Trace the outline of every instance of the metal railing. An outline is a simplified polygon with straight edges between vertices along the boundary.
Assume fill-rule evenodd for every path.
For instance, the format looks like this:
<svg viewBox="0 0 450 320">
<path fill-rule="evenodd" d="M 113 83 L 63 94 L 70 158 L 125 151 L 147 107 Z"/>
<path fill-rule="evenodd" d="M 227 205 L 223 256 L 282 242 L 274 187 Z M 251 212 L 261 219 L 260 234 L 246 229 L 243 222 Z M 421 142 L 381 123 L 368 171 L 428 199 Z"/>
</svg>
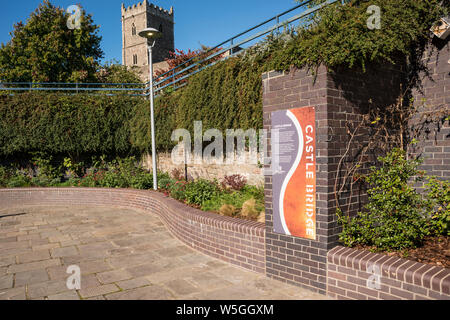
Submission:
<svg viewBox="0 0 450 320">
<path fill-rule="evenodd" d="M 232 37 L 207 50 L 201 54 L 205 58 L 200 58 L 196 56 L 190 59 L 170 70 L 154 78 L 154 91 L 156 96 L 169 87 L 176 90 L 186 85 L 188 78 L 215 64 L 238 54 L 247 48 L 242 48 L 242 46 L 256 41 L 269 34 L 291 25 L 298 20 L 308 17 L 324 7 L 340 1 L 341 0 L 328 0 L 321 4 L 313 7 L 307 7 L 313 0 L 308 0 L 267 20 Z M 142 84 L 132 83 L 52 83 L 0 82 L 0 91 L 66 91 L 74 93 L 86 92 L 90 93 L 95 92 L 106 93 L 112 95 L 123 92 L 137 96 L 149 97 L 150 93 L 150 81 Z M 291 17 L 284 19 L 289 13 L 302 10 L 301 12 Z M 242 40 L 240 40 L 243 36 L 248 36 Z M 264 28 L 261 32 L 257 29 Z M 254 30 L 257 33 L 251 34 Z"/>
</svg>

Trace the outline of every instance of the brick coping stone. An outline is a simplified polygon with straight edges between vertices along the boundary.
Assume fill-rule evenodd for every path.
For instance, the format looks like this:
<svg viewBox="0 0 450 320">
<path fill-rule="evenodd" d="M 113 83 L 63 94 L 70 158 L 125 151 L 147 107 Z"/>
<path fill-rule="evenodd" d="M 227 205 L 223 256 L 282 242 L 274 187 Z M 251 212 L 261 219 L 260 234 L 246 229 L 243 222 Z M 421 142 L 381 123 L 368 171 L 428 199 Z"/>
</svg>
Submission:
<svg viewBox="0 0 450 320">
<path fill-rule="evenodd" d="M 199 251 L 232 264 L 260 273 L 265 273 L 265 227 L 262 223 L 222 216 L 209 212 L 205 212 L 188 206 L 161 193 L 148 190 L 120 189 L 92 188 L 15 188 L 13 189 L 0 189 L 0 208 L 6 208 L 10 207 L 56 205 L 60 206 L 81 205 L 104 206 L 131 208 L 157 214 L 175 237 L 187 245 Z"/>
<path fill-rule="evenodd" d="M 425 299 L 450 300 L 450 269 L 409 260 L 397 257 L 344 247 L 338 246 L 328 252 L 328 292 L 330 296 L 340 299 L 384 299 L 388 300 L 397 299 Z M 379 282 L 378 288 L 368 288 L 367 283 L 378 278 Z"/>
</svg>

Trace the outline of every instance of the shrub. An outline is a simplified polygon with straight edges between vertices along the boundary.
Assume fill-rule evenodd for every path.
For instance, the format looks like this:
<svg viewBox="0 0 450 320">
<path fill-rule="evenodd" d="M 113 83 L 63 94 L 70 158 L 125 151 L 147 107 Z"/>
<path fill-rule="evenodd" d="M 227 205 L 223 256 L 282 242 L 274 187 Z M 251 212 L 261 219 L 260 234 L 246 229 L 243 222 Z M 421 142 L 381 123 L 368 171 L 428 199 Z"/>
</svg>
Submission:
<svg viewBox="0 0 450 320">
<path fill-rule="evenodd" d="M 436 235 L 440 235 L 449 236 L 450 234 L 450 181 L 440 181 L 433 176 L 427 183 L 427 188 L 430 210 L 432 213 L 431 222 L 432 226 L 432 230 Z"/>
<path fill-rule="evenodd" d="M 343 231 L 339 238 L 349 247 L 359 244 L 376 247 L 379 251 L 390 250 L 403 250 L 409 248 L 414 248 L 422 244 L 424 238 L 430 234 L 429 225 L 426 216 L 427 203 L 410 184 L 413 180 L 419 180 L 424 173 L 417 170 L 420 160 L 407 160 L 404 151 L 396 149 L 380 160 L 382 164 L 381 168 L 372 168 L 366 179 L 370 186 L 368 191 L 369 202 L 365 207 L 365 211 L 359 213 L 355 218 L 342 217 L 342 212 L 338 212 L 340 222 L 343 226 Z"/>
<path fill-rule="evenodd" d="M 237 175 L 225 176 L 223 181 L 222 184 L 223 188 L 230 188 L 233 190 L 239 191 L 243 189 L 246 185 L 248 180 L 244 177 L 240 175 L 236 174 Z"/>
<path fill-rule="evenodd" d="M 187 203 L 201 206 L 207 201 L 211 199 L 218 194 L 219 189 L 216 183 L 208 181 L 203 179 L 196 180 L 198 181 L 191 182 L 186 185 L 186 189 L 185 194 Z"/>
<path fill-rule="evenodd" d="M 149 173 L 143 172 L 139 174 L 130 178 L 130 187 L 137 189 L 144 190 L 148 190 L 153 188 L 153 176 Z"/>
<path fill-rule="evenodd" d="M 11 176 L 11 171 L 2 166 L 0 166 L 0 187 L 6 187 Z"/>
<path fill-rule="evenodd" d="M 52 179 L 49 177 L 45 175 L 39 175 L 37 176 L 32 178 L 30 183 L 34 186 L 42 187 L 57 186 L 61 181 L 61 179 L 57 178 Z"/>
<path fill-rule="evenodd" d="M 187 183 L 183 181 L 177 181 L 171 186 L 169 191 L 171 197 L 177 200 L 183 201 L 186 200 L 186 187 Z"/>
<path fill-rule="evenodd" d="M 164 190 L 170 190 L 172 186 L 175 182 L 170 176 L 169 174 L 165 173 L 162 173 L 158 174 L 158 188 Z"/>
<path fill-rule="evenodd" d="M 52 155 L 41 152 L 34 152 L 32 160 L 36 172 L 37 170 L 37 176 L 42 176 L 42 181 L 46 178 L 53 180 L 62 176 L 60 168 L 55 167 L 52 163 L 53 159 Z"/>
<path fill-rule="evenodd" d="M 123 178 L 122 174 L 114 169 L 113 170 L 107 171 L 106 172 L 102 171 L 97 172 L 93 174 L 94 178 L 94 180 L 98 186 L 108 188 L 124 188 L 128 187 L 128 183 L 127 183 L 126 179 Z"/>
<path fill-rule="evenodd" d="M 16 172 L 16 174 L 12 176 L 11 176 L 6 185 L 6 187 L 10 188 L 29 187 L 31 184 L 31 179 L 27 176 L 19 172 Z"/>
</svg>

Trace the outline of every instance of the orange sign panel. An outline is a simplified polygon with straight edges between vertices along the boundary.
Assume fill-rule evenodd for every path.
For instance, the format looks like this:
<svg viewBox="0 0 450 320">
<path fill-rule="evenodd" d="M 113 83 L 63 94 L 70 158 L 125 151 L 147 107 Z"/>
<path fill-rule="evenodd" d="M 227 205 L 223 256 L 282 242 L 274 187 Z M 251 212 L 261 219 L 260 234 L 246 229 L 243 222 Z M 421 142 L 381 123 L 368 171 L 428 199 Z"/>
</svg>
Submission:
<svg viewBox="0 0 450 320">
<path fill-rule="evenodd" d="M 313 106 L 285 111 L 279 111 L 272 113 L 272 129 L 271 133 L 272 149 L 272 161 L 274 220 L 274 230 L 278 233 L 315 240 L 316 236 L 316 147 L 315 110 Z"/>
</svg>

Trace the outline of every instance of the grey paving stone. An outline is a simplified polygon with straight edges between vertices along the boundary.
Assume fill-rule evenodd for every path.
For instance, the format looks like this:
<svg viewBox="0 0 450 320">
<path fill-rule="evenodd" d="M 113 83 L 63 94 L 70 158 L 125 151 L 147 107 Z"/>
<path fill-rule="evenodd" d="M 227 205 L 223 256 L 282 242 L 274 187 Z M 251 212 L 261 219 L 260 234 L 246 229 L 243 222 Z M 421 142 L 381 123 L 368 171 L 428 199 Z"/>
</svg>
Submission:
<svg viewBox="0 0 450 320">
<path fill-rule="evenodd" d="M 25 287 L 20 287 L 15 288 L 7 290 L 0 290 L 0 300 L 26 300 L 26 292 Z"/>
<path fill-rule="evenodd" d="M 10 265 L 15 263 L 15 257 L 13 256 L 10 256 L 6 257 L 0 257 L 0 267 L 6 267 Z"/>
<path fill-rule="evenodd" d="M 108 271 L 112 269 L 110 265 L 103 260 L 94 260 L 90 261 L 87 261 L 79 263 L 79 266 L 83 275 L 87 275 L 90 274 L 103 272 Z"/>
<path fill-rule="evenodd" d="M 151 285 L 151 282 L 147 279 L 143 277 L 139 278 L 136 278 L 128 280 L 117 282 L 116 284 L 123 290 L 135 289 L 138 288 Z"/>
<path fill-rule="evenodd" d="M 200 290 L 185 280 L 180 279 L 176 279 L 163 283 L 164 285 L 175 293 L 175 295 L 180 297 L 188 295 L 195 293 L 200 292 Z"/>
<path fill-rule="evenodd" d="M 97 278 L 99 279 L 101 283 L 106 284 L 112 283 L 124 280 L 127 280 L 132 278 L 131 274 L 125 270 L 112 270 L 114 271 L 109 271 L 97 274 Z"/>
<path fill-rule="evenodd" d="M 174 299 L 173 295 L 166 289 L 159 286 L 149 286 L 147 287 L 139 288 L 113 294 L 106 295 L 106 300 L 169 300 Z"/>
<path fill-rule="evenodd" d="M 0 277 L 0 290 L 11 289 L 13 286 L 13 279 L 14 281 L 13 275 L 7 275 Z"/>
<path fill-rule="evenodd" d="M 76 291 L 69 291 L 65 292 L 48 296 L 48 300 L 58 300 L 62 301 L 75 300 L 80 300 L 80 298 L 77 293 Z"/>
<path fill-rule="evenodd" d="M 70 246 L 68 247 L 56 248 L 51 250 L 51 255 L 53 258 L 66 257 L 74 256 L 78 254 L 78 250 L 74 246 Z"/>
<path fill-rule="evenodd" d="M 147 264 L 134 267 L 125 269 L 134 277 L 141 277 L 150 275 L 165 270 L 161 267 L 152 263 L 148 264 Z"/>
<path fill-rule="evenodd" d="M 32 270 L 20 272 L 15 274 L 15 287 L 19 287 L 21 286 L 28 285 L 45 282 L 49 280 L 49 278 L 46 270 L 44 269 L 38 269 L 36 270 Z"/>
<path fill-rule="evenodd" d="M 42 250 L 38 251 L 34 251 L 30 253 L 18 255 L 18 262 L 21 263 L 26 263 L 45 260 L 51 259 L 50 258 L 49 250 Z"/>
<path fill-rule="evenodd" d="M 67 288 L 67 284 L 65 280 L 59 280 L 61 281 L 56 281 L 50 282 L 48 281 L 41 283 L 30 285 L 28 287 L 28 295 L 31 299 L 43 297 L 46 297 L 64 292 L 70 290 Z"/>
<path fill-rule="evenodd" d="M 8 271 L 8 273 L 15 273 L 34 270 L 39 269 L 41 269 L 53 266 L 60 265 L 60 263 L 59 259 L 51 259 L 47 260 L 21 264 L 17 264 L 9 266 Z"/>
<path fill-rule="evenodd" d="M 107 294 L 112 293 L 119 291 L 119 289 L 116 285 L 112 284 L 107 284 L 109 285 L 105 285 L 101 286 L 82 289 L 79 292 L 82 298 L 88 298 Z"/>
</svg>

